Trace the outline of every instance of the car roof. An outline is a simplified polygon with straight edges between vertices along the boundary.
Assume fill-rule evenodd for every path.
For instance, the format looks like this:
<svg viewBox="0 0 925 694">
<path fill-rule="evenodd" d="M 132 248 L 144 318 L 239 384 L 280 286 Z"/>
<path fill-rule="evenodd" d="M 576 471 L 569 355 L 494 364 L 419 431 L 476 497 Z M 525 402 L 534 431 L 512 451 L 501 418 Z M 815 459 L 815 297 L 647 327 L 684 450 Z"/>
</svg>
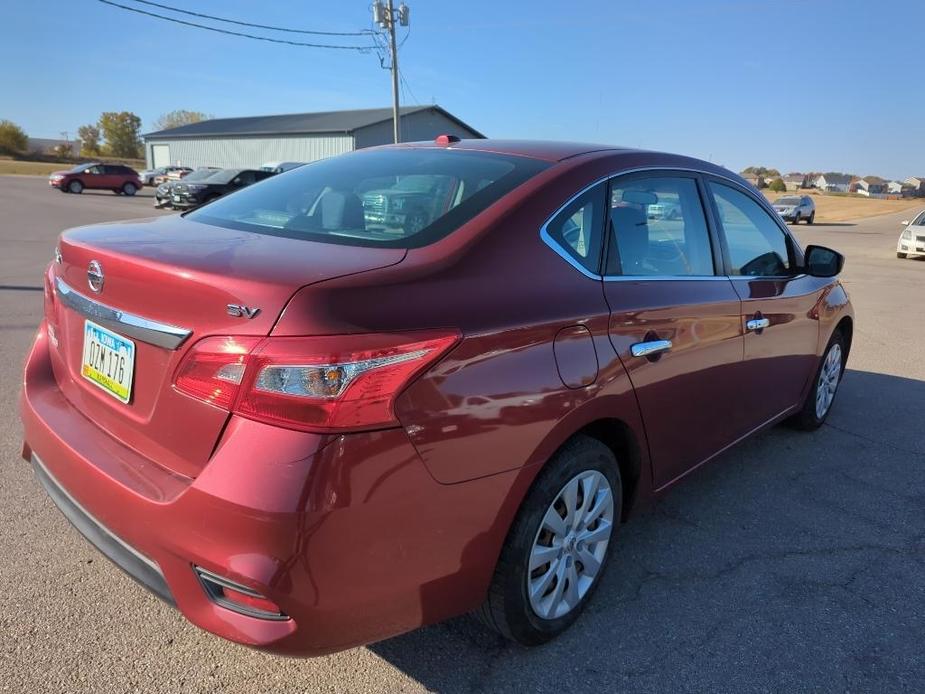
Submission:
<svg viewBox="0 0 925 694">
<path fill-rule="evenodd" d="M 464 139 L 445 145 L 430 141 L 403 143 L 399 145 L 387 145 L 383 147 L 397 147 L 432 148 L 479 151 L 528 157 L 555 162 L 591 152 L 631 150 L 629 148 L 611 145 L 573 142 L 532 140 L 480 139 Z"/>
</svg>

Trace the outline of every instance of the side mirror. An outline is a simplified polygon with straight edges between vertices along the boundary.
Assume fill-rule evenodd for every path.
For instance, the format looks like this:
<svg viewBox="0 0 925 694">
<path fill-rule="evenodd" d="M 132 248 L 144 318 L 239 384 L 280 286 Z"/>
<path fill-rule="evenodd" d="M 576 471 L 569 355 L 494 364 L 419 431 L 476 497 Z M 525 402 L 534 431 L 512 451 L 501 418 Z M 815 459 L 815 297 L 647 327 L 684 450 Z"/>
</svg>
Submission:
<svg viewBox="0 0 925 694">
<path fill-rule="evenodd" d="M 841 254 L 831 249 L 821 246 L 811 245 L 806 248 L 804 261 L 805 271 L 808 275 L 816 277 L 833 277 L 837 275 L 842 271 L 845 261 L 845 257 Z"/>
<path fill-rule="evenodd" d="M 905 220 L 900 223 L 900 224 L 905 227 L 905 226 L 909 226 L 910 222 L 909 220 Z"/>
</svg>

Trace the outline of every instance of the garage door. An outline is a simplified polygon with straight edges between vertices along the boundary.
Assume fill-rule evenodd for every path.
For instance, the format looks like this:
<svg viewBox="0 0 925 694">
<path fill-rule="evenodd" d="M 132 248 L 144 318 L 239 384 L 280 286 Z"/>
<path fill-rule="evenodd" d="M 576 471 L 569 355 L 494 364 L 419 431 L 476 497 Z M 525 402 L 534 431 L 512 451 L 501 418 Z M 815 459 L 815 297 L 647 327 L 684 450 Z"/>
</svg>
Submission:
<svg viewBox="0 0 925 694">
<path fill-rule="evenodd" d="M 169 145 L 165 144 L 154 144 L 151 146 L 152 160 L 152 168 L 166 167 L 166 166 L 170 165 Z"/>
</svg>

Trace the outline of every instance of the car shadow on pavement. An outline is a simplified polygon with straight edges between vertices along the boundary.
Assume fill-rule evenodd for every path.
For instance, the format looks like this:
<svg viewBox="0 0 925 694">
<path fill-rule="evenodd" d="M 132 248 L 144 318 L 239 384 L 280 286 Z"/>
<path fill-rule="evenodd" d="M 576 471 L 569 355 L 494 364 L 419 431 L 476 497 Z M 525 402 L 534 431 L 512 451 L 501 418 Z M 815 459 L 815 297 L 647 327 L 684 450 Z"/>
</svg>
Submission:
<svg viewBox="0 0 925 694">
<path fill-rule="evenodd" d="M 622 527 L 609 568 L 591 604 L 571 630 L 543 647 L 529 649 L 507 642 L 470 617 L 459 618 L 369 646 L 369 650 L 429 689 L 442 692 L 509 691 L 734 691 L 820 689 L 886 690 L 925 678 L 925 662 L 918 651 L 925 622 L 925 440 L 911 429 L 925 405 L 925 381 L 848 369 L 828 423 L 815 433 L 798 432 L 782 424 L 743 443 L 693 474 L 659 500 L 655 507 Z"/>
<path fill-rule="evenodd" d="M 852 227 L 857 226 L 856 223 L 840 222 L 821 222 L 817 221 L 812 225 L 806 225 L 808 226 L 812 226 L 824 228 L 835 227 Z"/>
</svg>

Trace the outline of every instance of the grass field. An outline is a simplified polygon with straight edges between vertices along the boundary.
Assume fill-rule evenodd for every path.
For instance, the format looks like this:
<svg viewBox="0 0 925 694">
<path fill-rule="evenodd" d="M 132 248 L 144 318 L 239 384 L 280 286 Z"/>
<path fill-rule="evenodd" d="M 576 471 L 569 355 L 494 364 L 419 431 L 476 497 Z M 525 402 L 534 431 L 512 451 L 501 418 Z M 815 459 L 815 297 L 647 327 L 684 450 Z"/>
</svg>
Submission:
<svg viewBox="0 0 925 694">
<path fill-rule="evenodd" d="M 21 161 L 6 159 L 0 159 L 0 175 L 27 175 L 46 176 L 54 171 L 63 170 L 71 168 L 73 164 Z"/>
</svg>

